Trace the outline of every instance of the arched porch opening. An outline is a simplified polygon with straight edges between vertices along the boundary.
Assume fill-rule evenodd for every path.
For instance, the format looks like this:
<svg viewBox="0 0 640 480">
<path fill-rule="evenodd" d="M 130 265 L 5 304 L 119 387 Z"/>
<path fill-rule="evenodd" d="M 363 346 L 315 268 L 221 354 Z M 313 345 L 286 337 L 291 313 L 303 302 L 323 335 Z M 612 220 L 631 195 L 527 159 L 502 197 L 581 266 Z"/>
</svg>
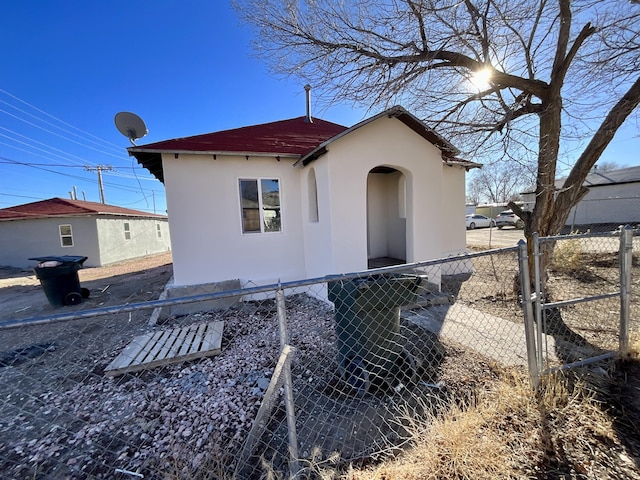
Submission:
<svg viewBox="0 0 640 480">
<path fill-rule="evenodd" d="M 367 178 L 367 256 L 369 269 L 384 266 L 407 263 L 407 192 L 406 183 L 407 179 L 404 173 L 392 167 L 386 166 L 378 166 L 369 171 Z"/>
</svg>

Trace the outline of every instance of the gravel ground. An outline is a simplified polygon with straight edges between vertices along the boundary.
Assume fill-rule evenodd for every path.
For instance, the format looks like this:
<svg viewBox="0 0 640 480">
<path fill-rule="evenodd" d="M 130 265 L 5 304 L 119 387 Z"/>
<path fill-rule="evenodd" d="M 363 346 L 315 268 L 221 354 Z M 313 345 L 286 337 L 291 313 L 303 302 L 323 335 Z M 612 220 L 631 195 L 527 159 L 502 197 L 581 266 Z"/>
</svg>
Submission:
<svg viewBox="0 0 640 480">
<path fill-rule="evenodd" d="M 213 312 L 170 319 L 154 327 L 147 326 L 150 310 L 6 330 L 0 337 L 0 477 L 13 479 L 119 478 L 224 478 L 238 459 L 238 453 L 259 408 L 278 357 L 279 336 L 275 302 L 246 302 L 224 312 Z M 296 348 L 293 376 L 297 391 L 305 393 L 304 404 L 296 403 L 296 408 L 312 420 L 332 419 L 308 427 L 319 439 L 358 440 L 366 447 L 358 453 L 371 458 L 371 449 L 383 449 L 384 438 L 398 440 L 399 431 L 369 422 L 372 409 L 394 413 L 388 405 L 411 392 L 396 382 L 384 396 L 370 396 L 368 404 L 335 383 L 335 342 L 333 314 L 324 303 L 302 294 L 287 298 L 287 313 L 291 342 Z M 105 366 L 136 336 L 154 329 L 165 329 L 213 320 L 225 321 L 222 354 L 211 358 L 123 375 L 113 378 L 103 376 Z M 139 262 L 79 271 L 81 283 L 91 289 L 91 297 L 81 304 L 62 309 L 66 312 L 156 299 L 171 276 L 170 256 L 156 256 Z M 434 363 L 420 361 L 422 379 L 430 383 L 444 381 L 443 395 L 462 396 L 497 377 L 500 367 L 469 351 L 423 339 L 415 342 L 419 349 L 431 352 Z M 4 271 L 4 276 L 14 278 L 16 285 L 0 287 L 0 312 L 6 317 L 59 312 L 42 303 L 44 295 L 38 285 L 20 284 L 28 275 Z M 516 315 L 502 294 L 503 290 L 488 282 L 489 275 L 478 275 L 455 290 L 460 298 L 478 298 L 477 308 L 499 311 L 506 319 Z M 300 439 L 302 454 L 326 462 L 336 461 L 335 442 L 318 454 Z M 284 412 L 279 406 L 268 419 L 267 434 L 283 437 Z M 33 298 L 30 308 L 16 313 L 14 296 Z M 274 455 L 283 444 L 279 438 L 273 443 L 259 445 L 263 451 Z M 433 397 L 433 387 L 423 386 L 420 393 Z M 327 406 L 336 407 L 340 415 L 327 415 Z M 480 299 L 479 291 L 494 293 Z M 486 272 L 495 272 L 494 266 L 486 265 Z M 507 279 L 511 272 L 499 269 Z M 343 457 L 359 452 L 342 452 Z"/>
<path fill-rule="evenodd" d="M 4 401 L 0 406 L 0 469 L 7 478 L 117 478 L 117 469 L 142 473 L 147 478 L 162 478 L 160 473 L 188 478 L 206 463 L 209 469 L 215 464 L 223 467 L 229 465 L 250 428 L 278 357 L 279 335 L 274 302 L 249 302 L 225 312 L 200 314 L 170 319 L 155 329 L 169 328 L 220 319 L 225 322 L 222 353 L 216 357 L 110 378 L 103 375 L 103 369 L 134 336 L 148 330 L 145 320 L 150 312 L 135 312 L 132 316 L 118 315 L 9 330 L 13 336 L 2 336 L 4 368 L 0 368 L 0 392 Z M 114 279 L 130 288 L 118 293 L 114 287 L 108 302 L 156 298 L 167 279 L 164 258 L 146 260 L 144 273 L 130 271 L 139 267 L 141 263 L 81 271 L 84 282 L 98 286 L 114 285 Z M 313 332 L 330 330 L 332 317 L 326 305 L 303 296 L 287 311 L 292 334 L 300 348 L 304 359 L 326 347 Z M 102 303 L 106 299 L 94 298 L 93 302 Z M 154 280 L 155 288 L 151 290 L 150 278 Z"/>
</svg>

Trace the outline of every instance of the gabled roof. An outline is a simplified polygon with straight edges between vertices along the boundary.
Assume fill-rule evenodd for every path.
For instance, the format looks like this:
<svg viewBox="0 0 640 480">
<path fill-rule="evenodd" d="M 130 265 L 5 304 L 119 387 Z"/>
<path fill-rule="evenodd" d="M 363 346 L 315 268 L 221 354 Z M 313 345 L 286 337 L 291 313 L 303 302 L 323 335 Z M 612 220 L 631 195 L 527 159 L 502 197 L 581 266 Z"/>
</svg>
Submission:
<svg viewBox="0 0 640 480">
<path fill-rule="evenodd" d="M 193 153 L 214 155 L 226 155 L 263 156 L 290 158 L 297 160 L 296 165 L 301 162 L 306 165 L 323 155 L 330 143 L 365 125 L 385 116 L 396 118 L 443 151 L 443 160 L 452 159 L 460 152 L 454 146 L 402 107 L 395 106 L 349 128 L 314 117 L 310 123 L 306 116 L 274 122 L 182 138 L 173 139 L 145 145 L 127 148 L 129 154 L 135 156 L 138 162 L 163 183 L 164 179 L 161 153 L 172 153 L 176 155 L 183 153 Z M 466 168 L 481 166 L 472 162 L 458 163 Z"/>
<path fill-rule="evenodd" d="M 96 215 L 116 215 L 134 217 L 142 217 L 165 218 L 165 216 L 140 211 L 101 203 L 57 198 L 56 198 L 0 209 L 0 221 L 25 219 Z"/>
<path fill-rule="evenodd" d="M 314 150 L 303 156 L 300 160 L 305 166 L 326 152 L 326 148 L 330 143 L 374 121 L 384 117 L 396 118 L 432 144 L 438 147 L 443 153 L 443 160 L 447 157 L 458 154 L 459 150 L 433 130 L 426 126 L 426 124 L 400 106 L 394 106 L 351 127 L 341 132 L 317 146 Z"/>
</svg>

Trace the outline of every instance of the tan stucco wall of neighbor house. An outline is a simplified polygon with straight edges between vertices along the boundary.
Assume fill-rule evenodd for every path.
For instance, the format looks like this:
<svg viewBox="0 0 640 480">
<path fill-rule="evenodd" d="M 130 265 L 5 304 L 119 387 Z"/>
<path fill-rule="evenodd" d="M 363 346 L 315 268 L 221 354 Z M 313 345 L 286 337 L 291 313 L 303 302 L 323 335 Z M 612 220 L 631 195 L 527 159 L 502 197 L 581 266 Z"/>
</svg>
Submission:
<svg viewBox="0 0 640 480">
<path fill-rule="evenodd" d="M 84 266 L 99 266 L 100 257 L 98 249 L 96 221 L 91 217 L 60 217 L 58 218 L 47 218 L 4 221 L 0 222 L 0 266 L 9 266 L 21 268 L 31 268 L 37 263 L 28 258 L 47 256 L 59 256 L 68 255 L 89 257 Z M 62 246 L 60 236 L 59 225 L 71 225 L 73 241 L 73 246 Z"/>
<path fill-rule="evenodd" d="M 106 265 L 126 260 L 169 251 L 170 247 L 170 237 L 167 218 L 146 218 L 115 216 L 111 217 L 101 216 L 96 220 L 100 249 L 99 253 L 101 265 Z M 125 223 L 129 226 L 129 235 L 125 234 Z"/>
<path fill-rule="evenodd" d="M 215 160 L 209 155 L 194 155 L 182 154 L 176 159 L 173 154 L 163 154 L 163 164 L 168 210 L 171 221 L 171 237 L 174 266 L 174 286 L 205 284 L 239 278 L 243 286 L 247 286 L 299 279 L 305 277 L 301 221 L 302 215 L 299 171 L 293 167 L 293 159 L 269 157 L 218 156 Z M 239 191 L 239 179 L 276 178 L 280 182 L 282 232 L 242 234 L 241 209 Z"/>
</svg>

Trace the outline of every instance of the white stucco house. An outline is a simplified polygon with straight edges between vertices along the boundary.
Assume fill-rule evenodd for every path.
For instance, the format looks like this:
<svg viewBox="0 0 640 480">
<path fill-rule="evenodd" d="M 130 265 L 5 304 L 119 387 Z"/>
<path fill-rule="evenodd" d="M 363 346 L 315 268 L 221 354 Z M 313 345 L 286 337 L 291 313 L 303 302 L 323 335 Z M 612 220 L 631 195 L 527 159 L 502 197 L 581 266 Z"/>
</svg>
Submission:
<svg viewBox="0 0 640 480">
<path fill-rule="evenodd" d="M 396 106 L 349 128 L 309 116 L 131 147 L 128 153 L 165 184 L 174 264 L 174 287 L 196 286 L 234 280 L 244 287 L 364 270 L 375 260 L 408 263 L 448 256 L 465 251 L 465 171 L 479 164 L 456 158 L 457 149 L 405 109 Z"/>
<path fill-rule="evenodd" d="M 571 211 L 566 222 L 567 228 L 574 229 L 599 228 L 614 228 L 622 224 L 640 224 L 640 166 L 605 171 L 594 168 L 587 176 L 583 185 L 590 190 Z M 535 204 L 535 191 L 529 191 L 522 194 L 525 210 L 532 210 Z M 555 184 L 556 189 L 562 189 L 565 179 L 558 179 Z"/>
<path fill-rule="evenodd" d="M 33 267 L 36 263 L 28 258 L 48 256 L 83 256 L 87 257 L 84 267 L 97 267 L 171 250 L 167 216 L 93 202 L 56 198 L 51 199 L 0 209 L 0 266 L 7 266 L 23 268 Z"/>
</svg>

